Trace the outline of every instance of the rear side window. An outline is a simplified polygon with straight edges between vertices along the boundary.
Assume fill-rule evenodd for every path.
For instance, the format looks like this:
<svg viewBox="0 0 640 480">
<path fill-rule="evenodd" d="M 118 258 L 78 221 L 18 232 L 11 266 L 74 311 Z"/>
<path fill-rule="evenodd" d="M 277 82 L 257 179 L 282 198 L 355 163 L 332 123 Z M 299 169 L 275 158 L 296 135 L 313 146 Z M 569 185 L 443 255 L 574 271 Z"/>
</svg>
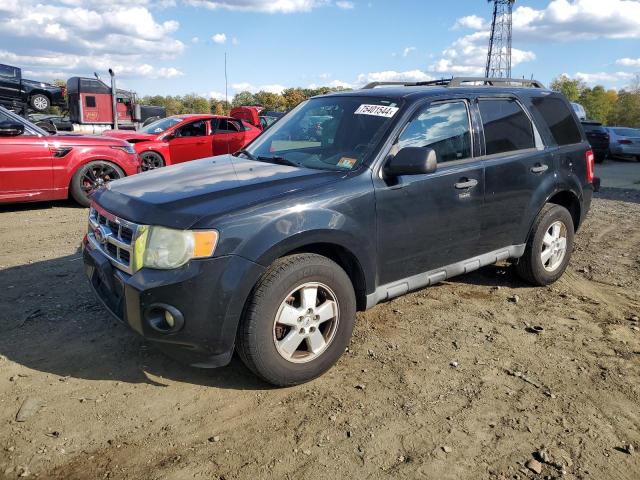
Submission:
<svg viewBox="0 0 640 480">
<path fill-rule="evenodd" d="M 533 108 L 542 118 L 548 126 L 553 137 L 558 146 L 569 145 L 579 143 L 583 140 L 577 124 L 573 116 L 571 111 L 564 101 L 559 98 L 551 97 L 538 97 L 532 99 Z"/>
<path fill-rule="evenodd" d="M 13 67 L 5 65 L 0 65 L 0 76 L 11 79 L 15 79 L 18 77 L 17 73 L 17 69 Z"/>
<path fill-rule="evenodd" d="M 483 122 L 486 148 L 486 155 L 491 155 L 520 150 L 535 148 L 535 141 L 533 125 L 517 101 L 510 99 L 479 100 L 479 107 Z"/>
</svg>

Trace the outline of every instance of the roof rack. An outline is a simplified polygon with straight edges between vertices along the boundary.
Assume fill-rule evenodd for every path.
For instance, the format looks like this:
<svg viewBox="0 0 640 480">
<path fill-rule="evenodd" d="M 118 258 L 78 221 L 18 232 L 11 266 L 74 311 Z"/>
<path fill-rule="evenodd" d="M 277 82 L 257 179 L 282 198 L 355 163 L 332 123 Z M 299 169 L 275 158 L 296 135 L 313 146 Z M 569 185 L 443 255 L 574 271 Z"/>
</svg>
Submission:
<svg viewBox="0 0 640 480">
<path fill-rule="evenodd" d="M 449 79 L 442 79 L 429 81 L 413 82 L 372 82 L 364 86 L 363 89 L 371 89 L 383 86 L 404 86 L 408 87 L 415 86 L 442 86 L 450 88 L 462 86 L 469 83 L 482 86 L 519 86 L 523 87 L 544 89 L 545 87 L 541 82 L 531 79 L 495 78 L 479 77 L 454 77 Z"/>
</svg>

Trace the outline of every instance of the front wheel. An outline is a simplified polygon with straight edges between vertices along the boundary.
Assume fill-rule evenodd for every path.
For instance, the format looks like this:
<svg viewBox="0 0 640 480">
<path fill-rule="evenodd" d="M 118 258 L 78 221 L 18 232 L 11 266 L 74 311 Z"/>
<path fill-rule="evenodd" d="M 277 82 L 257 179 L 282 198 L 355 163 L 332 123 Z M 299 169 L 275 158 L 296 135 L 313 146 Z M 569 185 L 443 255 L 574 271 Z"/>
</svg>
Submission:
<svg viewBox="0 0 640 480">
<path fill-rule="evenodd" d="M 288 386 L 303 383 L 319 376 L 331 368 L 342 355 L 350 341 L 355 321 L 356 303 L 354 288 L 347 274 L 339 265 L 327 258 L 316 254 L 297 254 L 277 260 L 265 273 L 255 288 L 246 308 L 237 335 L 237 351 L 247 367 L 264 380 L 276 386 Z"/>
<path fill-rule="evenodd" d="M 155 152 L 149 151 L 143 153 L 140 155 L 141 161 L 141 167 L 142 171 L 147 171 L 163 167 L 166 165 L 162 156 Z"/>
<path fill-rule="evenodd" d="M 526 282 L 539 286 L 548 285 L 558 280 L 563 274 L 567 267 L 573 250 L 574 238 L 574 227 L 573 220 L 568 210 L 561 206 L 553 204 L 547 204 L 539 214 L 534 223 L 523 257 L 519 259 L 517 266 L 517 272 Z"/>
<path fill-rule="evenodd" d="M 122 169 L 116 165 L 112 163 L 104 161 L 92 161 L 80 167 L 73 176 L 70 187 L 71 194 L 75 201 L 81 205 L 86 207 L 90 205 L 90 199 L 91 195 L 111 181 L 123 178 L 125 175 Z"/>
<path fill-rule="evenodd" d="M 50 106 L 50 101 L 48 97 L 43 94 L 34 94 L 30 99 L 30 103 L 31 107 L 38 111 L 43 111 L 47 110 Z"/>
</svg>

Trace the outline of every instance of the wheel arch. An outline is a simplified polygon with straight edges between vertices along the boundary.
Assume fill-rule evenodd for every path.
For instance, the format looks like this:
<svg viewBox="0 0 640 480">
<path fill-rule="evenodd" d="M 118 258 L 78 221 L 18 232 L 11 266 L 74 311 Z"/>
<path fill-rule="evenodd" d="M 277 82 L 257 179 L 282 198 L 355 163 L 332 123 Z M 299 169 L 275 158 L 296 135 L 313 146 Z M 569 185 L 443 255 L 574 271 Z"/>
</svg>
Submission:
<svg viewBox="0 0 640 480">
<path fill-rule="evenodd" d="M 574 231 L 577 232 L 580 226 L 581 216 L 581 205 L 578 197 L 572 190 L 563 190 L 557 192 L 547 199 L 547 203 L 555 204 L 561 206 L 562 206 L 568 210 L 572 217 L 574 225 Z"/>
</svg>

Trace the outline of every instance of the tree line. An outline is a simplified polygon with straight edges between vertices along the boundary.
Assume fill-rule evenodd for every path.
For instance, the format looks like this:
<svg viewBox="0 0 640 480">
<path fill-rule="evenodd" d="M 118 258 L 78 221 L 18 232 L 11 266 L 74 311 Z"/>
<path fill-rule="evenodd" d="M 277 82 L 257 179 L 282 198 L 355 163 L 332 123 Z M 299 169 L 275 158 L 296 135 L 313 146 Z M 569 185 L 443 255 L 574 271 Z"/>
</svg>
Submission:
<svg viewBox="0 0 640 480">
<path fill-rule="evenodd" d="M 583 82 L 577 79 L 572 79 L 564 75 L 555 79 L 551 85 L 551 89 L 562 93 L 572 102 L 577 102 L 584 106 L 589 120 L 594 120 L 610 126 L 620 126 L 640 128 L 640 76 L 636 77 L 629 87 L 617 91 L 612 89 L 607 90 L 602 86 L 589 87 Z"/>
<path fill-rule="evenodd" d="M 139 99 L 142 104 L 162 106 L 166 108 L 168 116 L 172 115 L 190 113 L 210 113 L 220 115 L 228 115 L 232 108 L 240 106 L 251 106 L 258 105 L 264 107 L 268 111 L 276 111 L 285 112 L 293 108 L 303 101 L 311 97 L 337 91 L 346 91 L 342 88 L 319 87 L 314 89 L 306 88 L 289 88 L 280 93 L 275 93 L 264 91 L 259 91 L 255 93 L 244 91 L 237 93 L 230 102 L 223 100 L 211 99 L 195 94 L 190 94 L 174 96 L 164 96 L 160 95 L 144 96 Z"/>
</svg>

